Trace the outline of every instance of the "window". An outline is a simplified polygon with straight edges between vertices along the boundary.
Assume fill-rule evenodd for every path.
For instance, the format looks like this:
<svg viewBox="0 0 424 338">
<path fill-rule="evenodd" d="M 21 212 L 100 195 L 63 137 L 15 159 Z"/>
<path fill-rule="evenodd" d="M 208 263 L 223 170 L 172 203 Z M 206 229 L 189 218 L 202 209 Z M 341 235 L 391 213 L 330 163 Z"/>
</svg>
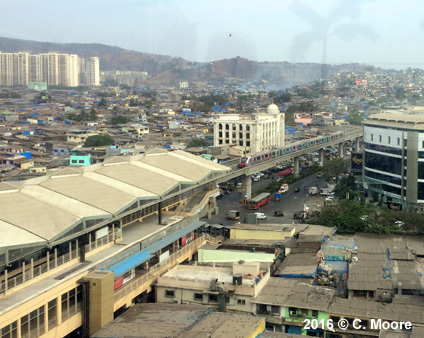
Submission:
<svg viewBox="0 0 424 338">
<path fill-rule="evenodd" d="M 16 321 L 11 324 L 7 325 L 2 328 L 0 332 L 1 338 L 16 338 L 17 336 L 17 321 Z"/>
<path fill-rule="evenodd" d="M 28 335 L 33 336 L 39 336 L 45 333 L 44 324 L 44 306 L 43 306 L 33 311 L 29 314 L 21 317 L 21 337 Z"/>
<path fill-rule="evenodd" d="M 289 309 L 289 314 L 294 316 L 297 315 L 297 308 L 291 307 Z"/>
<path fill-rule="evenodd" d="M 373 141 L 373 134 L 371 134 L 371 141 Z"/>
<path fill-rule="evenodd" d="M 165 290 L 165 297 L 174 297 L 175 295 L 175 291 L 173 290 Z"/>
<path fill-rule="evenodd" d="M 424 148 L 424 141 L 422 141 L 422 148 Z"/>
<path fill-rule="evenodd" d="M 72 162 L 73 164 L 77 164 L 77 160 L 72 160 Z"/>
<path fill-rule="evenodd" d="M 54 299 L 48 303 L 48 329 L 49 331 L 57 325 L 57 301 L 58 300 Z"/>
<path fill-rule="evenodd" d="M 275 314 L 279 315 L 280 313 L 280 306 L 271 306 L 271 314 Z"/>
<path fill-rule="evenodd" d="M 194 293 L 193 296 L 193 300 L 198 300 L 203 301 L 203 294 L 199 293 Z"/>
<path fill-rule="evenodd" d="M 82 164 L 84 163 L 84 160 L 79 160 L 79 163 Z"/>
<path fill-rule="evenodd" d="M 389 145 L 391 142 L 391 138 L 392 137 L 388 136 L 388 141 Z"/>
<path fill-rule="evenodd" d="M 379 135 L 379 142 L 382 142 L 382 135 Z"/>
<path fill-rule="evenodd" d="M 217 302 L 218 300 L 218 295 L 214 294 L 209 294 L 209 301 L 212 302 Z"/>
<path fill-rule="evenodd" d="M 397 145 L 400 145 L 400 138 L 397 138 Z"/>
<path fill-rule="evenodd" d="M 238 305 L 245 305 L 246 303 L 247 302 L 243 299 L 238 299 L 237 302 Z"/>
<path fill-rule="evenodd" d="M 407 139 L 404 139 L 404 145 L 406 148 L 407 144 Z"/>
</svg>

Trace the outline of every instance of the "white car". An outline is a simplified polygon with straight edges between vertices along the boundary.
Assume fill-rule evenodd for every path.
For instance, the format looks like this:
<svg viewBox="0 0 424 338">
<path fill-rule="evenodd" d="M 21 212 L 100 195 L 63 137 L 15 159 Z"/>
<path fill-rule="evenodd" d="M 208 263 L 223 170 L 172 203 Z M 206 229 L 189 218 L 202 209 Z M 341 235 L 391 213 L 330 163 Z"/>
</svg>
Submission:
<svg viewBox="0 0 424 338">
<path fill-rule="evenodd" d="M 255 213 L 257 219 L 260 220 L 265 220 L 267 217 L 268 216 L 264 213 L 256 212 L 258 213 Z"/>
<path fill-rule="evenodd" d="M 257 182 L 261 180 L 260 176 L 253 176 L 252 174 L 252 180 L 253 182 Z"/>
<path fill-rule="evenodd" d="M 334 196 L 330 195 L 331 196 L 327 196 L 325 199 L 326 202 L 328 202 L 336 200 L 336 198 Z"/>
</svg>

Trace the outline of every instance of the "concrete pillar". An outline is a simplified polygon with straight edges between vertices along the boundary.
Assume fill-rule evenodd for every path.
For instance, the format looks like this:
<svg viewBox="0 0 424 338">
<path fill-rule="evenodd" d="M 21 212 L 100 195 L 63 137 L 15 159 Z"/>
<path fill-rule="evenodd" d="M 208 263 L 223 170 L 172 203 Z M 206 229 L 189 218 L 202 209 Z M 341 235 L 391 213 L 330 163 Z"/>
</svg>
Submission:
<svg viewBox="0 0 424 338">
<path fill-rule="evenodd" d="M 300 172 L 299 167 L 299 157 L 295 157 L 294 160 L 294 166 L 293 171 L 294 177 L 299 177 Z"/>
<path fill-rule="evenodd" d="M 324 151 L 325 150 L 321 149 L 319 151 L 319 166 L 323 166 L 325 156 L 324 155 Z"/>
<path fill-rule="evenodd" d="M 339 143 L 339 157 L 342 158 L 343 158 L 344 154 L 344 143 L 342 142 L 343 143 Z"/>
<path fill-rule="evenodd" d="M 360 149 L 360 138 L 359 137 L 355 139 L 356 143 L 356 151 L 359 151 Z"/>
<path fill-rule="evenodd" d="M 57 252 L 57 248 L 55 248 L 54 253 L 54 263 L 55 261 L 54 266 L 55 269 L 58 265 L 57 258 L 58 260 Z"/>
<path fill-rule="evenodd" d="M 57 296 L 56 302 L 57 320 L 57 326 L 59 326 L 62 322 L 62 307 L 61 296 L 60 294 L 58 298 Z"/>
<path fill-rule="evenodd" d="M 242 184 L 243 186 L 244 194 L 241 198 L 247 200 L 251 199 L 251 193 L 252 193 L 251 189 L 252 179 L 250 175 L 244 175 L 243 178 Z"/>
<path fill-rule="evenodd" d="M 25 271 L 26 269 L 25 264 L 25 260 L 22 264 L 22 278 L 23 284 L 26 280 L 26 271 Z"/>
<path fill-rule="evenodd" d="M 47 271 L 51 270 L 50 269 L 50 255 L 48 250 L 46 256 L 47 261 L 46 259 Z"/>
<path fill-rule="evenodd" d="M 5 279 L 4 278 L 5 285 L 5 293 L 7 292 L 8 288 L 8 273 L 6 268 L 4 273 Z"/>
<path fill-rule="evenodd" d="M 30 267 L 30 279 L 33 279 L 34 277 L 34 262 L 33 258 L 31 258 Z"/>
<path fill-rule="evenodd" d="M 113 307 L 114 303 L 114 276 L 113 272 L 103 271 L 94 271 L 85 277 L 89 282 L 89 332 L 90 336 L 97 332 L 100 328 L 113 321 L 114 317 Z"/>
</svg>

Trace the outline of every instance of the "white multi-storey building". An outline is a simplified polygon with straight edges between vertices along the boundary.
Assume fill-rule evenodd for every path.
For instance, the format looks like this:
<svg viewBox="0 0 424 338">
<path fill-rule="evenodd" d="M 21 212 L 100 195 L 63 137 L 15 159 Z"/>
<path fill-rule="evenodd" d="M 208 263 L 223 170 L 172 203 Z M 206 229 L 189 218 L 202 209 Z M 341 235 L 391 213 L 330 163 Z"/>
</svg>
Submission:
<svg viewBox="0 0 424 338">
<path fill-rule="evenodd" d="M 0 53 L 0 85 L 5 86 L 26 86 L 30 82 L 46 82 L 50 86 L 78 87 L 80 84 L 100 86 L 99 65 L 99 57 L 91 57 L 85 62 L 75 54 L 66 54 L 54 52 L 45 53 L 37 55 L 31 55 L 27 52 L 11 53 Z"/>
<path fill-rule="evenodd" d="M 277 105 L 272 104 L 267 107 L 267 113 L 256 113 L 251 116 L 245 116 L 238 114 L 221 114 L 214 122 L 214 146 L 218 146 L 226 144 L 234 144 L 246 148 L 246 153 L 255 154 L 265 150 L 278 148 L 284 146 L 284 122 L 285 124 L 284 114 L 280 112 Z"/>
<path fill-rule="evenodd" d="M 363 171 L 365 188 L 368 188 L 373 196 L 385 202 L 393 209 L 408 208 L 412 207 L 424 213 L 424 116 L 400 114 L 381 113 L 370 116 L 364 123 L 364 162 Z"/>
</svg>

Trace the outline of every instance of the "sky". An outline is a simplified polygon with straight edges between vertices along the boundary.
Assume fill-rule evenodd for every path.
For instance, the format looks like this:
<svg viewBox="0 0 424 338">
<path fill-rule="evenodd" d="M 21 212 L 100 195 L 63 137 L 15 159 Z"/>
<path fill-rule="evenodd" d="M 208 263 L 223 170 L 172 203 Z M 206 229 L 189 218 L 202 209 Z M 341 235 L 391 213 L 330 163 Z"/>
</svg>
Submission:
<svg viewBox="0 0 424 338">
<path fill-rule="evenodd" d="M 355 62 L 397 69 L 411 67 L 424 69 L 424 1 L 420 0 L 71 0 L 0 0 L 0 36 L 5 37 L 48 42 L 71 43 L 100 43 L 142 52 L 182 57 L 192 61 L 207 62 L 240 56 L 254 61 L 285 62 L 309 62 L 337 64 Z"/>
</svg>

